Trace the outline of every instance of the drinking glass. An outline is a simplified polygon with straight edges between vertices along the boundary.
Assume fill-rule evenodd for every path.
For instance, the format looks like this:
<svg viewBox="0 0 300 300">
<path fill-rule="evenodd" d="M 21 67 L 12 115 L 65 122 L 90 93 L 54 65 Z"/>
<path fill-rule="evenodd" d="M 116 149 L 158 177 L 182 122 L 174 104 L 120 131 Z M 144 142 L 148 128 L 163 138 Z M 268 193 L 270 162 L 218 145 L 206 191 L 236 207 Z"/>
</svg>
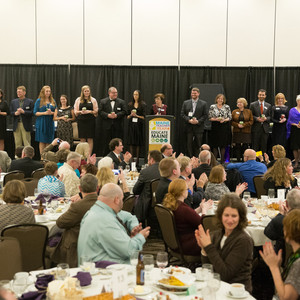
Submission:
<svg viewBox="0 0 300 300">
<path fill-rule="evenodd" d="M 132 266 L 137 266 L 138 263 L 139 251 L 135 251 L 131 254 L 130 258 L 130 262 Z"/>
<path fill-rule="evenodd" d="M 13 280 L 13 291 L 19 296 L 23 295 L 22 294 L 25 290 L 27 286 L 28 273 L 24 272 L 19 272 L 21 273 L 16 273 Z"/>
<path fill-rule="evenodd" d="M 251 196 L 250 192 L 245 191 L 243 194 L 243 196 L 244 200 L 248 202 Z"/>
<path fill-rule="evenodd" d="M 51 203 L 51 207 L 53 211 L 54 213 L 57 208 L 58 206 L 58 201 L 56 200 L 52 200 Z"/>
<path fill-rule="evenodd" d="M 213 272 L 213 268 L 212 264 L 203 264 L 202 267 L 202 272 L 204 279 L 204 281 L 208 282 L 213 276 L 212 277 Z"/>
<path fill-rule="evenodd" d="M 275 190 L 273 189 L 269 189 L 268 192 L 268 197 L 271 199 L 275 198 Z"/>
<path fill-rule="evenodd" d="M 39 194 L 38 189 L 36 187 L 34 190 L 34 195 L 36 198 Z"/>
<path fill-rule="evenodd" d="M 168 265 L 168 253 L 166 252 L 159 252 L 157 253 L 156 262 L 157 266 L 162 270 L 163 269 Z"/>
<path fill-rule="evenodd" d="M 150 283 L 151 279 L 150 273 L 154 267 L 154 259 L 153 255 L 144 255 L 143 257 L 143 261 L 145 269 L 145 283 L 148 284 Z"/>
<path fill-rule="evenodd" d="M 126 165 L 125 170 L 126 174 L 130 172 L 130 166 L 128 165 Z"/>
<path fill-rule="evenodd" d="M 63 280 L 69 276 L 69 265 L 66 263 L 61 263 L 57 265 L 56 276 L 57 279 L 59 280 Z"/>
<path fill-rule="evenodd" d="M 212 276 L 211 280 L 208 281 L 207 284 L 209 288 L 215 292 L 220 288 L 221 281 L 220 276 L 221 275 L 217 273 L 213 273 Z"/>
</svg>

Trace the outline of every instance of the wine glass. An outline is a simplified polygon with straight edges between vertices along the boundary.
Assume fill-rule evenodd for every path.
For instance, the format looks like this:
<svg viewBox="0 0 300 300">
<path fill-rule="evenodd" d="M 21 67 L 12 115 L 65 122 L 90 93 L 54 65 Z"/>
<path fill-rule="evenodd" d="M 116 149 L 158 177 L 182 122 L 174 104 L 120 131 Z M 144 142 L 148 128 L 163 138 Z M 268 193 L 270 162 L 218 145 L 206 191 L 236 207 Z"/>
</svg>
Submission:
<svg viewBox="0 0 300 300">
<path fill-rule="evenodd" d="M 139 251 L 135 251 L 131 254 L 130 258 L 130 262 L 132 266 L 137 266 L 138 262 Z"/>
<path fill-rule="evenodd" d="M 168 264 L 168 253 L 166 252 L 159 252 L 157 253 L 156 262 L 157 266 L 161 269 L 161 272 Z"/>
</svg>

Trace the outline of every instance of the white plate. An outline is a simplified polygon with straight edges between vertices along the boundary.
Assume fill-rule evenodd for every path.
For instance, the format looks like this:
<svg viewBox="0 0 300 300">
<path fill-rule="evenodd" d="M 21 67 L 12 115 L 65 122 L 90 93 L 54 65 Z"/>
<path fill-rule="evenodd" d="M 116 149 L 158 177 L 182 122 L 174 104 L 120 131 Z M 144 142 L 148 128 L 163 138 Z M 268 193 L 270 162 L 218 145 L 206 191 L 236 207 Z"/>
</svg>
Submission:
<svg viewBox="0 0 300 300">
<path fill-rule="evenodd" d="M 191 274 L 191 270 L 187 268 L 183 267 L 178 267 L 170 266 L 170 267 L 163 270 L 163 274 L 164 273 L 168 275 L 174 275 L 172 276 L 180 274 L 186 275 Z M 169 273 L 172 269 L 175 270 L 179 270 L 179 272 Z"/>
<path fill-rule="evenodd" d="M 49 218 L 47 216 L 43 215 L 35 215 L 35 219 L 37 223 L 44 223 L 49 222 Z"/>
<path fill-rule="evenodd" d="M 113 264 L 109 266 L 105 269 L 114 270 L 124 270 L 126 269 L 128 273 L 130 273 L 136 270 L 135 269 L 134 267 L 130 265 L 120 264 Z"/>
<path fill-rule="evenodd" d="M 151 288 L 146 286 L 143 286 L 143 292 L 141 293 L 134 293 L 134 288 L 129 288 L 129 294 L 136 296 L 141 296 L 146 295 L 152 292 Z"/>
<path fill-rule="evenodd" d="M 244 294 L 245 295 L 237 296 L 233 296 L 230 291 L 227 291 L 226 296 L 233 299 L 244 299 L 248 297 L 249 296 L 249 292 L 245 291 Z"/>
<path fill-rule="evenodd" d="M 172 294 L 177 295 L 186 295 L 187 291 L 187 289 L 185 290 L 170 291 L 165 289 L 163 286 L 159 285 L 155 285 L 155 289 L 160 291 L 166 294 L 171 293 L 172 296 Z M 153 298 L 152 296 L 151 300 Z M 171 298 L 172 300 L 172 297 Z"/>
</svg>

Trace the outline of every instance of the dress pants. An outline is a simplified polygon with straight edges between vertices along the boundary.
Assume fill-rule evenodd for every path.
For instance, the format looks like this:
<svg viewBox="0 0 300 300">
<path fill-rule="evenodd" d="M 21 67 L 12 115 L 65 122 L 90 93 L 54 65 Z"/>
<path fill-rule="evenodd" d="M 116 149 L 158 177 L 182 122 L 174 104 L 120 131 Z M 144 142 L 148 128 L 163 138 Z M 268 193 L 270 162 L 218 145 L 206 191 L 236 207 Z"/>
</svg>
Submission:
<svg viewBox="0 0 300 300">
<path fill-rule="evenodd" d="M 261 151 L 264 153 L 268 152 L 267 151 L 268 133 L 265 133 L 265 132 L 262 126 L 261 127 L 257 127 L 253 132 L 252 130 L 252 146 L 255 151 Z"/>
<path fill-rule="evenodd" d="M 30 131 L 26 131 L 24 127 L 22 122 L 18 122 L 18 125 L 16 131 L 14 131 L 15 148 L 19 147 L 23 145 L 26 146 L 30 146 L 31 144 L 31 133 Z"/>
<path fill-rule="evenodd" d="M 187 151 L 188 155 L 190 158 L 194 156 L 197 157 L 198 157 L 200 146 L 201 146 L 202 138 L 203 133 L 199 133 L 187 132 Z M 195 152 L 194 154 L 193 149 L 193 137 L 195 140 L 197 149 L 197 153 Z"/>
</svg>

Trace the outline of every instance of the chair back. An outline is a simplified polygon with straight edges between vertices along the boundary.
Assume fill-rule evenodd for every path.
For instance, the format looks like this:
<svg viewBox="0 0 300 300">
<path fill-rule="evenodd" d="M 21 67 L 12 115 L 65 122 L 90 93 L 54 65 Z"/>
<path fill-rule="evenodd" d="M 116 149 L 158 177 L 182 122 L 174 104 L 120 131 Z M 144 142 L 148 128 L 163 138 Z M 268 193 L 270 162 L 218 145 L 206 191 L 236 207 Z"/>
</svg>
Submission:
<svg viewBox="0 0 300 300">
<path fill-rule="evenodd" d="M 151 206 L 154 207 L 155 207 L 156 203 L 157 203 L 156 200 L 156 193 L 159 182 L 160 179 L 158 178 L 156 179 L 154 179 L 150 181 L 150 185 L 151 201 Z"/>
<path fill-rule="evenodd" d="M 134 195 L 129 195 L 123 202 L 123 206 L 122 210 L 132 213 L 134 209 L 135 202 L 136 196 Z"/>
<path fill-rule="evenodd" d="M 6 183 L 11 180 L 21 180 L 25 178 L 25 173 L 22 171 L 17 170 L 9 172 L 4 176 L 3 181 L 3 185 L 4 187 Z"/>
<path fill-rule="evenodd" d="M 15 273 L 22 271 L 22 267 L 21 252 L 19 243 L 17 239 L 12 237 L 0 237 L 0 280 L 9 280 L 13 279 Z"/>
<path fill-rule="evenodd" d="M 45 175 L 46 177 L 46 173 L 44 169 L 45 168 L 40 168 L 35 170 L 34 170 L 31 175 L 32 178 L 39 179 L 44 177 Z"/>
<path fill-rule="evenodd" d="M 258 175 L 253 177 L 253 182 L 255 187 L 257 198 L 261 198 L 261 195 L 267 195 L 267 191 L 264 187 L 264 182 L 265 182 L 263 178 L 263 175 Z"/>
<path fill-rule="evenodd" d="M 203 227 L 205 231 L 208 229 L 210 230 L 210 232 L 214 231 L 219 229 L 216 223 L 217 223 L 217 219 L 216 219 L 215 215 L 205 215 L 202 220 Z"/>
<path fill-rule="evenodd" d="M 30 196 L 34 196 L 34 190 L 37 188 L 38 182 L 39 179 L 35 178 L 26 178 L 21 180 L 24 184 L 26 189 L 26 197 Z"/>
<path fill-rule="evenodd" d="M 73 136 L 73 144 L 75 145 L 79 144 L 80 141 L 79 136 L 78 130 L 78 126 L 77 122 L 72 122 Z"/>
<path fill-rule="evenodd" d="M 34 270 L 41 269 L 45 269 L 45 261 L 44 261 L 46 245 L 48 239 L 48 235 L 49 231 L 47 227 L 42 225 L 36 224 L 22 224 L 18 225 L 9 226 L 3 229 L 0 236 L 8 237 L 12 237 L 16 238 L 19 242 L 21 251 L 22 263 L 22 271 L 28 272 Z"/>
</svg>

